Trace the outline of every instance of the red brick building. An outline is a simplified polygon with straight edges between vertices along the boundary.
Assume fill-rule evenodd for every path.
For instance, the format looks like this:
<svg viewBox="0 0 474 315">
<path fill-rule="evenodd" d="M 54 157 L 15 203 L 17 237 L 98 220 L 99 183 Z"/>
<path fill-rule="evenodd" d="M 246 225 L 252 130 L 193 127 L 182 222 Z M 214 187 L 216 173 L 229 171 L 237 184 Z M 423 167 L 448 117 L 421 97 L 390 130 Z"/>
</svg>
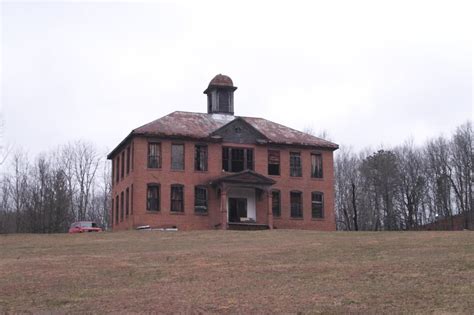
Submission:
<svg viewBox="0 0 474 315">
<path fill-rule="evenodd" d="M 176 227 L 180 230 L 202 229 L 253 228 L 294 228 L 324 230 L 335 230 L 334 199 L 333 153 L 339 146 L 333 143 L 261 118 L 234 116 L 234 87 L 231 79 L 224 75 L 216 75 L 204 92 L 207 96 L 207 113 L 175 112 L 133 130 L 108 156 L 113 166 L 112 214 L 113 230 L 131 229 L 144 225 L 155 227 Z"/>
</svg>

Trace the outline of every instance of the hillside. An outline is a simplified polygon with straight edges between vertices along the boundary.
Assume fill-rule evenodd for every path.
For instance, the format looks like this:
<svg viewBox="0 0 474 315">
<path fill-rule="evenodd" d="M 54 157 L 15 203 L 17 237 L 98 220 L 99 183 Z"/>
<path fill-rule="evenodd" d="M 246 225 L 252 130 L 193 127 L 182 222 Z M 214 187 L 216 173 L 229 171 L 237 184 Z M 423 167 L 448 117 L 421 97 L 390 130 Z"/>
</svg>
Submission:
<svg viewBox="0 0 474 315">
<path fill-rule="evenodd" d="M 396 232 L 362 233 L 339 232 L 329 233 L 304 231 L 275 230 L 254 232 L 222 231 L 190 232 L 164 232 L 152 231 L 74 235 L 0 235 L 0 312 L 137 312 L 236 313 L 354 312 L 358 313 L 403 312 L 415 313 L 452 312 L 468 313 L 474 309 L 474 232 Z"/>
</svg>

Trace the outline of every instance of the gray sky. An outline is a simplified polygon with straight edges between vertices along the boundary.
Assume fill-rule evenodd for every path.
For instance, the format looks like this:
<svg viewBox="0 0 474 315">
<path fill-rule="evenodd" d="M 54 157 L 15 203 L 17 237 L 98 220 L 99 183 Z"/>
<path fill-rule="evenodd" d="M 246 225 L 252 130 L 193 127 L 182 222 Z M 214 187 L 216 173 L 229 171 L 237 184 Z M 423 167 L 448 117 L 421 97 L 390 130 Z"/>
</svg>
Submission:
<svg viewBox="0 0 474 315">
<path fill-rule="evenodd" d="M 262 117 L 300 130 L 310 127 L 316 131 L 327 130 L 333 142 L 357 148 L 397 145 L 411 136 L 417 144 L 442 133 L 448 136 L 458 125 L 473 117 L 472 90 L 472 21 L 473 11 L 469 1 L 343 1 L 292 1 L 281 2 L 233 1 L 144 2 L 140 3 L 86 2 L 1 2 L 1 109 L 4 122 L 3 141 L 36 153 L 76 139 L 92 140 L 101 148 L 111 149 L 134 128 L 177 110 L 206 112 L 206 98 L 202 93 L 214 75 L 221 73 L 229 75 L 238 89 L 235 93 L 235 115 Z"/>
</svg>

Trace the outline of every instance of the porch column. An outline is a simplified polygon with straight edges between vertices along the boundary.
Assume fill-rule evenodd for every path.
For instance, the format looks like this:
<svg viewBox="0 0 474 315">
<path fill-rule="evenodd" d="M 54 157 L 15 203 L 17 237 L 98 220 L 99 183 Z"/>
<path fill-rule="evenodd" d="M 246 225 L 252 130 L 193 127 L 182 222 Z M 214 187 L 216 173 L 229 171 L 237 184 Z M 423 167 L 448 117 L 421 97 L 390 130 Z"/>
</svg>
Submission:
<svg viewBox="0 0 474 315">
<path fill-rule="evenodd" d="M 228 219 L 227 210 L 227 193 L 226 189 L 222 188 L 221 191 L 221 229 L 227 229 L 227 223 Z"/>
<path fill-rule="evenodd" d="M 269 229 L 273 229 L 273 220 L 272 203 L 272 193 L 270 189 L 267 189 L 266 194 L 267 192 L 267 201 L 268 207 L 267 205 L 268 210 L 268 214 L 267 212 L 268 218 L 268 223 Z"/>
</svg>

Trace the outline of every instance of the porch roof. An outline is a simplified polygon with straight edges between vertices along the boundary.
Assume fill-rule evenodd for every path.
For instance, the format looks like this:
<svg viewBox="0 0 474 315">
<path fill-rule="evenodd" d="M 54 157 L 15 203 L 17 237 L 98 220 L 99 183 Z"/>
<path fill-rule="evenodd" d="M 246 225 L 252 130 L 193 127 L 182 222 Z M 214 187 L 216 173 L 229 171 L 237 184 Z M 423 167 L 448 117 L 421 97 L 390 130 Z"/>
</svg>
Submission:
<svg viewBox="0 0 474 315">
<path fill-rule="evenodd" d="M 241 184 L 261 186 L 270 186 L 276 183 L 273 179 L 270 178 L 251 170 L 245 170 L 240 172 L 227 175 L 221 176 L 215 179 L 210 182 L 211 185 L 218 185 L 222 183 L 230 183 Z"/>
</svg>

